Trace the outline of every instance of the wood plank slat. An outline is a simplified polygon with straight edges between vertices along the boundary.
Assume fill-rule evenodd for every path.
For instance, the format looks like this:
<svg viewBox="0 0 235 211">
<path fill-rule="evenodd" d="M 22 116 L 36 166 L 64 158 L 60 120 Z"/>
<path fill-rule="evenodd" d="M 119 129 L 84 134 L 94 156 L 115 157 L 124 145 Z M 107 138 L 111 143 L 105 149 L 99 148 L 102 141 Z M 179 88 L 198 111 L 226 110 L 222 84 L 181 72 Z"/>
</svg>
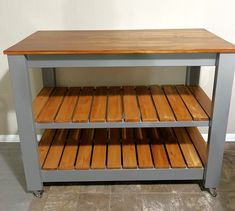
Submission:
<svg viewBox="0 0 235 211">
<path fill-rule="evenodd" d="M 105 87 L 97 87 L 95 91 L 95 94 L 93 100 L 90 117 L 90 121 L 93 122 L 105 122 L 106 118 L 106 113 L 107 95 L 107 88 Z"/>
<path fill-rule="evenodd" d="M 42 167 L 44 163 L 52 142 L 56 132 L 56 130 L 52 129 L 46 129 L 44 132 L 42 137 L 38 145 L 38 149 L 39 155 L 40 166 Z"/>
<path fill-rule="evenodd" d="M 160 137 L 159 133 L 157 128 L 149 128 L 149 135 L 151 142 L 150 144 L 153 158 L 155 168 L 168 168 L 170 167 L 166 152 L 163 141 L 162 140 Z"/>
<path fill-rule="evenodd" d="M 153 168 L 153 163 L 150 148 L 146 134 L 142 134 L 147 132 L 146 131 L 144 128 L 137 128 L 135 129 L 136 147 L 137 151 L 138 163 L 139 168 Z"/>
<path fill-rule="evenodd" d="M 107 117 L 107 121 L 112 122 L 118 122 L 122 121 L 122 103 L 121 88 L 119 87 L 110 87 L 108 91 L 108 100 Z"/>
<path fill-rule="evenodd" d="M 37 122 L 43 123 L 54 122 L 55 117 L 60 107 L 63 100 L 65 93 L 66 95 L 67 89 L 68 88 L 61 87 L 57 87 L 59 88 L 55 88 L 53 92 L 42 110 L 37 118 Z"/>
<path fill-rule="evenodd" d="M 181 149 L 185 159 L 186 163 L 189 169 L 190 168 L 201 168 L 202 166 L 201 160 L 200 159 L 195 148 L 190 139 L 190 138 L 187 133 L 185 128 L 181 128 L 177 127 L 173 129 L 175 133 L 179 143 Z"/>
<path fill-rule="evenodd" d="M 72 121 L 72 117 L 76 104 L 78 100 L 78 96 L 80 91 L 80 88 L 76 87 L 71 87 L 66 94 L 63 101 L 58 113 L 55 119 L 55 122 L 70 122 Z"/>
<path fill-rule="evenodd" d="M 163 91 L 160 86 L 154 85 L 155 86 L 151 86 L 150 88 L 153 100 L 158 114 L 160 121 L 175 121 L 175 118 L 171 108 Z"/>
<path fill-rule="evenodd" d="M 68 132 L 68 130 L 66 129 L 59 129 L 61 130 L 57 130 L 53 141 L 52 143 L 49 151 L 47 157 L 43 166 L 43 169 L 49 170 L 50 169 L 57 169 L 59 165 L 60 160 L 63 152 L 64 146 L 65 145 Z"/>
<path fill-rule="evenodd" d="M 199 121 L 208 120 L 208 117 L 198 102 L 194 97 L 186 86 L 182 85 L 177 85 L 176 88 L 179 94 L 183 100 L 185 104 L 192 116 L 195 121 Z"/>
<path fill-rule="evenodd" d="M 123 164 L 123 168 L 131 169 L 133 168 L 137 168 L 137 161 L 135 145 L 134 138 L 133 129 L 131 128 L 123 128 L 122 131 L 122 148 Z"/>
<path fill-rule="evenodd" d="M 121 160 L 121 150 L 120 135 L 121 129 L 117 128 L 113 128 L 109 129 L 109 138 L 108 147 L 107 164 L 107 168 L 112 169 L 119 169 L 122 167 Z"/>
<path fill-rule="evenodd" d="M 158 120 L 156 112 L 151 96 L 150 90 L 146 87 L 142 86 L 143 87 L 136 87 L 136 91 L 139 104 L 142 120 L 142 121 L 147 122 L 157 121 Z"/>
<path fill-rule="evenodd" d="M 175 115 L 177 120 L 180 121 L 192 121 L 192 118 L 189 112 L 184 104 L 175 87 L 169 85 L 165 85 L 164 87 L 163 85 L 163 89 L 167 97 L 173 111 Z"/>
<path fill-rule="evenodd" d="M 79 140 L 80 140 L 80 136 L 81 130 L 79 129 L 70 129 L 69 132 L 68 137 L 64 150 L 60 163 L 58 169 L 63 170 L 67 170 L 74 169 L 76 156 L 77 155 Z"/>
<path fill-rule="evenodd" d="M 193 94 L 194 96 L 205 111 L 210 118 L 211 116 L 211 108 L 212 104 L 210 99 L 200 86 L 195 86 L 192 85 L 188 86 L 188 87 Z"/>
<path fill-rule="evenodd" d="M 74 111 L 73 118 L 73 122 L 87 122 L 89 121 L 89 117 L 91 108 L 93 95 L 94 91 L 92 87 L 84 87 L 80 92 L 80 93 L 77 105 Z"/>
<path fill-rule="evenodd" d="M 107 129 L 105 128 L 100 128 L 95 130 L 95 134 L 94 143 L 92 159 L 91 166 L 92 169 L 105 169 L 106 164 L 106 160 L 107 140 Z"/>
<path fill-rule="evenodd" d="M 191 140 L 195 147 L 199 155 L 204 166 L 206 166 L 207 162 L 207 145 L 200 132 L 196 127 L 189 127 L 185 129 L 187 130 L 187 131 L 191 139 Z"/>
<path fill-rule="evenodd" d="M 43 108 L 47 102 L 54 89 L 53 87 L 46 87 L 42 89 L 34 100 L 32 105 L 33 109 L 34 118 L 37 119 L 38 116 Z"/>
<path fill-rule="evenodd" d="M 140 120 L 140 115 L 137 101 L 135 88 L 133 87 L 129 87 L 127 86 L 123 88 L 123 99 L 124 113 L 124 117 L 126 122 L 139 122 Z"/>
<path fill-rule="evenodd" d="M 82 131 L 80 144 L 77 156 L 75 167 L 75 169 L 90 169 L 90 165 L 92 152 L 92 147 L 94 133 L 94 129 L 85 129 Z"/>
<path fill-rule="evenodd" d="M 185 162 L 177 141 L 176 137 L 175 137 L 172 129 L 170 128 L 162 128 L 160 129 L 161 135 L 162 139 L 163 138 L 166 148 L 170 163 L 172 168 L 185 168 L 186 166 Z"/>
</svg>

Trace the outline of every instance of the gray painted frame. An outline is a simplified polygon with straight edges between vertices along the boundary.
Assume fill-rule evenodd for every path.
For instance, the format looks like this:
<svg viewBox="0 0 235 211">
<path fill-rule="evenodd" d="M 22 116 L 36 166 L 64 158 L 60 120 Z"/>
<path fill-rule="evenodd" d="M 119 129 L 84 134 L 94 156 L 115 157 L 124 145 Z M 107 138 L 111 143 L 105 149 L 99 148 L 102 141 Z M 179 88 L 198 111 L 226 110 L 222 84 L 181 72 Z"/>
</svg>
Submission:
<svg viewBox="0 0 235 211">
<path fill-rule="evenodd" d="M 145 55 L 141 54 L 125 55 L 48 55 L 33 56 L 31 55 L 23 56 L 17 56 L 9 55 L 8 58 L 16 107 L 17 120 L 21 142 L 21 147 L 27 186 L 28 191 L 43 190 L 42 182 L 53 181 L 69 181 L 73 180 L 80 181 L 97 181 L 103 178 L 109 180 L 114 177 L 117 180 L 131 180 L 132 176 L 134 180 L 154 180 L 169 179 L 173 180 L 182 179 L 203 179 L 206 188 L 213 188 L 217 187 L 220 175 L 223 153 L 224 140 L 226 131 L 232 86 L 233 71 L 235 68 L 235 54 L 226 53 L 218 55 L 209 53 L 204 53 L 196 54 L 165 54 Z M 208 162 L 205 171 L 202 169 L 176 169 L 158 170 L 154 169 L 148 170 L 144 170 L 140 169 L 131 171 L 124 169 L 117 171 L 111 170 L 95 171 L 97 170 L 81 171 L 45 171 L 40 169 L 37 151 L 37 141 L 35 131 L 36 126 L 40 128 L 50 127 L 54 127 L 53 124 L 46 125 L 44 124 L 35 124 L 32 113 L 31 103 L 32 103 L 28 69 L 30 67 L 52 68 L 59 67 L 65 67 L 122 66 L 199 66 L 202 65 L 217 65 L 214 89 L 213 102 L 213 116 L 211 122 L 203 122 L 202 126 L 209 123 L 210 129 L 208 148 Z M 200 126 L 201 122 L 179 122 L 174 126 Z M 68 124 L 68 127 L 86 127 L 85 125 Z M 171 124 L 158 122 L 157 127 L 168 126 Z M 109 123 L 105 123 L 104 127 L 113 126 Z M 91 127 L 96 126 L 89 123 L 86 126 Z M 141 123 L 141 127 L 151 125 Z M 129 127 L 126 123 L 121 127 Z M 45 76 L 45 82 L 50 76 Z M 62 124 L 54 126 L 59 128 Z M 201 174 L 204 172 L 204 180 Z M 77 178 L 79 172 L 81 176 Z"/>
</svg>

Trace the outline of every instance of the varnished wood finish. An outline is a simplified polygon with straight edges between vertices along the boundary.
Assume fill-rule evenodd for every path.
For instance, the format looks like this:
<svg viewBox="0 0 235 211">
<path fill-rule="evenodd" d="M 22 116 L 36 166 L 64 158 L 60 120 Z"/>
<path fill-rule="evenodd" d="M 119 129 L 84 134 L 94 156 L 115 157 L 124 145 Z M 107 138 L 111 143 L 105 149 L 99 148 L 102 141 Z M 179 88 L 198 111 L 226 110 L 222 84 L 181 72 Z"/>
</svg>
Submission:
<svg viewBox="0 0 235 211">
<path fill-rule="evenodd" d="M 147 132 L 146 131 L 145 129 L 137 128 L 135 130 L 136 141 L 136 145 L 138 161 L 139 168 L 153 168 L 153 164 L 152 159 L 150 148 L 147 138 L 146 134 L 142 134 Z"/>
<path fill-rule="evenodd" d="M 123 168 L 131 169 L 132 168 L 137 168 L 137 164 L 136 151 L 134 137 L 134 132 L 132 128 L 123 128 L 122 131 L 122 152 L 123 164 Z"/>
<path fill-rule="evenodd" d="M 153 104 L 151 96 L 150 91 L 147 87 L 137 87 L 136 90 L 138 100 L 141 113 L 142 119 L 142 121 L 158 121 L 156 111 Z"/>
<path fill-rule="evenodd" d="M 48 100 L 50 96 L 54 89 L 55 88 L 50 87 L 46 87 L 42 89 L 37 96 L 37 97 L 33 102 L 33 111 L 35 119 L 37 119 L 37 118 L 43 107 L 44 107 Z"/>
<path fill-rule="evenodd" d="M 39 159 L 41 168 L 43 165 L 49 150 L 55 134 L 56 130 L 50 129 L 46 129 L 38 145 Z"/>
<path fill-rule="evenodd" d="M 192 118 L 189 112 L 186 107 L 181 98 L 178 94 L 177 91 L 174 86 L 166 85 L 168 86 L 163 86 L 164 91 L 173 110 L 176 117 L 177 121 L 191 121 L 192 119 Z"/>
<path fill-rule="evenodd" d="M 78 103 L 74 111 L 73 121 L 76 122 L 88 122 L 90 113 L 90 109 L 92 104 L 93 88 L 89 87 L 86 87 L 85 89 L 84 87 L 80 94 L 78 101 Z"/>
<path fill-rule="evenodd" d="M 160 86 L 154 85 L 156 86 L 151 86 L 151 92 L 154 103 L 159 117 L 160 121 L 175 121 L 174 115 L 169 104 L 165 95 L 163 91 Z"/>
<path fill-rule="evenodd" d="M 159 135 L 157 128 L 150 128 L 149 131 L 149 137 L 151 141 L 151 148 L 154 164 L 155 168 L 169 168 L 170 165 L 169 164 L 166 152 L 163 141 L 162 140 Z"/>
<path fill-rule="evenodd" d="M 78 146 L 80 138 L 80 134 L 81 130 L 77 129 L 73 129 L 69 131 L 69 133 L 65 148 L 63 152 L 63 154 L 61 158 L 60 164 L 58 168 L 61 170 L 66 170 L 73 169 L 75 164 L 75 161 L 78 149 Z"/>
<path fill-rule="evenodd" d="M 120 129 L 115 128 L 111 128 L 109 134 L 108 150 L 107 159 L 107 168 L 114 169 L 116 169 L 121 168 L 121 151 L 120 134 Z"/>
<path fill-rule="evenodd" d="M 209 117 L 211 116 L 211 101 L 210 99 L 206 94 L 201 87 L 197 86 L 196 86 L 190 85 L 192 86 L 189 86 L 190 91 L 192 92 L 194 96 L 198 101 L 199 103 L 203 108 Z"/>
<path fill-rule="evenodd" d="M 46 130 L 38 146 L 40 162 L 42 169 L 51 170 L 59 169 L 60 170 L 71 170 L 76 169 L 80 170 L 99 169 L 119 169 L 123 168 L 130 169 L 135 169 L 139 168 L 144 169 L 155 168 L 159 169 L 174 168 L 200 168 L 204 166 L 200 161 L 200 157 L 203 161 L 203 153 L 207 152 L 206 146 L 202 143 L 196 128 L 191 128 L 186 132 L 186 128 L 134 128 L 136 129 L 128 128 L 121 129 L 119 128 L 105 129 L 96 129 Z"/>
<path fill-rule="evenodd" d="M 185 162 L 180 150 L 176 137 L 175 137 L 173 132 L 171 128 L 161 128 L 160 131 L 161 131 L 161 135 L 164 141 L 171 165 L 174 168 L 185 168 L 186 166 Z"/>
<path fill-rule="evenodd" d="M 186 128 L 174 128 L 174 131 L 178 140 L 180 147 L 184 155 L 185 160 L 188 167 L 188 168 L 197 167 L 202 167 L 202 164 L 199 157 L 198 156 L 194 146 L 193 145 L 185 129 Z"/>
<path fill-rule="evenodd" d="M 57 132 L 51 146 L 44 164 L 43 167 L 45 169 L 57 169 L 60 161 L 61 155 L 62 157 L 63 150 L 65 145 L 68 132 L 68 130 L 64 129 L 60 130 L 57 130 Z"/>
<path fill-rule="evenodd" d="M 110 87 L 108 93 L 108 100 L 107 117 L 107 121 L 112 122 L 120 122 L 122 119 L 122 100 L 120 87 Z"/>
<path fill-rule="evenodd" d="M 106 144 L 107 140 L 107 129 L 102 128 L 100 129 L 96 129 L 94 143 L 93 153 L 92 157 L 91 168 L 94 169 L 104 169 L 106 165 L 106 148 L 107 148 Z"/>
<path fill-rule="evenodd" d="M 137 53 L 141 53 L 145 54 L 150 53 L 202 53 L 215 52 L 213 53 L 222 52 L 235 52 L 235 46 L 204 29 L 160 29 L 158 30 L 107 30 L 85 31 L 40 31 L 36 32 L 20 42 L 4 51 L 5 54 L 13 55 L 14 54 L 59 54 L 116 54 Z"/>
<path fill-rule="evenodd" d="M 36 121 L 40 123 L 59 122 L 119 122 L 123 121 L 130 122 L 138 122 L 142 120 L 143 122 L 162 121 L 200 121 L 209 120 L 207 113 L 210 110 L 211 102 L 204 92 L 202 91 L 200 87 L 194 87 L 192 88 L 195 92 L 190 91 L 188 86 L 179 85 L 177 89 L 173 86 L 164 86 L 162 87 L 154 85 L 149 87 L 124 87 L 122 91 L 119 87 L 97 87 L 95 93 L 93 87 L 85 87 L 79 92 L 80 88 L 73 87 L 68 89 L 67 93 L 65 94 L 66 88 L 56 87 L 53 92 L 50 88 L 43 89 L 40 93 L 38 97 L 34 100 L 33 105 Z M 202 95 L 202 100 L 197 98 Z"/>
<path fill-rule="evenodd" d="M 80 89 L 81 88 L 73 87 L 71 88 L 69 88 L 68 92 L 67 92 L 59 111 L 56 117 L 55 122 L 71 122 L 75 106 L 76 106 Z"/>
<path fill-rule="evenodd" d="M 206 166 L 207 162 L 207 156 L 208 158 L 207 149 L 207 144 L 203 138 L 199 130 L 195 127 L 190 127 L 185 129 L 187 130 L 187 131 L 195 147 L 195 148 L 197 151 L 199 155 L 204 166 Z"/>
<path fill-rule="evenodd" d="M 90 164 L 92 152 L 92 148 L 93 138 L 94 130 L 92 129 L 86 129 L 82 131 L 81 144 L 80 142 L 79 150 L 77 156 L 76 164 L 75 165 L 75 169 L 90 169 Z"/>
<path fill-rule="evenodd" d="M 53 92 L 45 105 L 40 113 L 37 118 L 37 122 L 45 122 L 43 123 L 49 122 L 53 122 L 55 118 L 59 108 L 60 108 L 62 102 L 65 94 L 66 94 L 67 90 L 67 88 L 59 87 L 61 88 L 55 88 Z"/>
<path fill-rule="evenodd" d="M 207 120 L 208 118 L 208 117 L 197 101 L 193 96 L 187 87 L 182 85 L 177 85 L 176 88 L 177 90 L 184 102 L 191 114 L 194 120 Z"/>
<path fill-rule="evenodd" d="M 107 96 L 107 89 L 104 87 L 98 87 L 97 89 L 96 87 L 95 95 L 93 99 L 93 102 L 91 112 L 90 121 L 93 122 L 104 122 L 106 118 L 106 114 Z"/>
</svg>

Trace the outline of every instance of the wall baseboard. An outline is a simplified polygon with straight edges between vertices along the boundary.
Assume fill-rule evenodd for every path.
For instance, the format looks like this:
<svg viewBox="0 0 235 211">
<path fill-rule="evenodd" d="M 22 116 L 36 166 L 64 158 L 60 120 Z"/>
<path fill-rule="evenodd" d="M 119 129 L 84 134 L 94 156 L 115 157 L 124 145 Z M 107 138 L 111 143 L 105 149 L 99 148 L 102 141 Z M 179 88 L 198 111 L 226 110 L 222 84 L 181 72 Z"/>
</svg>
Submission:
<svg viewBox="0 0 235 211">
<path fill-rule="evenodd" d="M 18 142 L 20 141 L 19 136 L 20 135 L 0 135 L 0 142 Z M 235 133 L 229 133 L 227 134 L 226 135 L 226 142 L 235 142 Z M 206 141 L 207 139 L 208 134 L 202 134 L 203 137 Z M 37 139 L 39 140 L 41 139 L 41 135 L 37 135 Z"/>
</svg>

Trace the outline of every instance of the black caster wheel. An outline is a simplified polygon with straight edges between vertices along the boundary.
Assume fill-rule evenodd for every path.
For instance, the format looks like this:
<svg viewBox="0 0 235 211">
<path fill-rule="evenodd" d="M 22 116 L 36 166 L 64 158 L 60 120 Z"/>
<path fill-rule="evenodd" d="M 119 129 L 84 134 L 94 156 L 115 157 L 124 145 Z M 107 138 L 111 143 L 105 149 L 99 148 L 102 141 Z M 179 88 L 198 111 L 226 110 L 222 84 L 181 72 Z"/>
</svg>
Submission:
<svg viewBox="0 0 235 211">
<path fill-rule="evenodd" d="M 217 195 L 217 193 L 216 188 L 209 188 L 208 191 L 209 192 L 211 196 L 216 197 Z"/>
</svg>

